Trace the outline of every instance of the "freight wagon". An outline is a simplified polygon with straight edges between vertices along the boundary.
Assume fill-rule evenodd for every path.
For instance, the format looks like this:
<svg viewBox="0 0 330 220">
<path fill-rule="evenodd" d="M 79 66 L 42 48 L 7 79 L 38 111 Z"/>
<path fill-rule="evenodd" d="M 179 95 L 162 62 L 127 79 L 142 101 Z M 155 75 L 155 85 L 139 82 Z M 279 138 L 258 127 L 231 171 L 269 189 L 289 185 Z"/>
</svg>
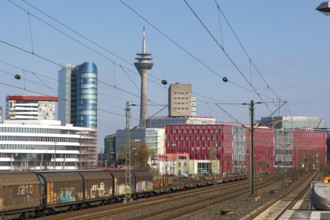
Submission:
<svg viewBox="0 0 330 220">
<path fill-rule="evenodd" d="M 116 170 L 112 171 L 106 170 L 79 170 L 77 171 L 54 171 L 0 172 L 0 219 L 15 219 L 19 218 L 24 219 L 31 217 L 40 217 L 49 214 L 72 210 L 81 209 L 99 205 L 121 202 L 128 193 L 134 199 L 163 193 L 216 184 L 236 180 L 245 179 L 247 175 L 229 176 L 221 176 L 213 177 L 209 176 L 195 177 L 189 176 L 184 178 L 173 176 L 167 176 L 160 178 L 154 179 L 151 173 L 146 170 L 131 170 L 131 177 L 130 182 L 126 177 L 126 170 Z"/>
<path fill-rule="evenodd" d="M 39 181 L 37 176 L 32 172 L 0 172 L 0 218 L 3 218 L 3 216 L 10 216 L 10 218 L 16 218 L 19 216 L 25 217 L 24 215 L 30 214 L 28 215 L 34 216 L 40 209 L 42 202 L 41 189 L 41 185 Z"/>
<path fill-rule="evenodd" d="M 110 171 L 96 170 L 94 171 L 46 171 L 24 172 L 0 172 L 0 219 L 24 218 L 41 216 L 62 211 L 78 209 L 94 206 L 101 204 L 107 204 L 122 200 L 127 193 L 131 194 L 133 198 L 138 198 L 144 196 L 149 196 L 153 190 L 153 178 L 150 172 L 145 170 L 132 170 L 131 175 L 131 188 L 125 184 L 125 171 Z"/>
</svg>

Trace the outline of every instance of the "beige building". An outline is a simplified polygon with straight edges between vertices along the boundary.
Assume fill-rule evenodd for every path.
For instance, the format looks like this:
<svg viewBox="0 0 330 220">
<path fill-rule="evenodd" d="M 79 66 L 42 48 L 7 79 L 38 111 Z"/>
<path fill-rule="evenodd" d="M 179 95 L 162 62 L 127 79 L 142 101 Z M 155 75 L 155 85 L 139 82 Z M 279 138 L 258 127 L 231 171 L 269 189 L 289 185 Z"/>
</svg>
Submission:
<svg viewBox="0 0 330 220">
<path fill-rule="evenodd" d="M 169 106 L 169 115 L 170 117 L 175 116 L 196 116 L 196 98 L 192 96 L 192 85 L 190 84 L 181 84 L 177 83 L 175 84 L 171 84 L 169 88 L 169 102 L 168 100 Z"/>
</svg>

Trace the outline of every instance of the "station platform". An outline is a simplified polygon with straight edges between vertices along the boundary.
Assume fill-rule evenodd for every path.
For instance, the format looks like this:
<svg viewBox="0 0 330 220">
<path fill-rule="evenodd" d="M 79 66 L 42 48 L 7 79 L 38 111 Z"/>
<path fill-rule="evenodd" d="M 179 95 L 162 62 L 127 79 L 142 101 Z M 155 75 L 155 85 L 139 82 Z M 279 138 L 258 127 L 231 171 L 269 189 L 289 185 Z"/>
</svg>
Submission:
<svg viewBox="0 0 330 220">
<path fill-rule="evenodd" d="M 288 210 L 284 213 L 277 219 L 282 220 L 301 219 L 320 220 L 329 220 L 330 218 L 330 211 L 309 210 L 297 210 L 291 209 L 293 210 Z"/>
</svg>

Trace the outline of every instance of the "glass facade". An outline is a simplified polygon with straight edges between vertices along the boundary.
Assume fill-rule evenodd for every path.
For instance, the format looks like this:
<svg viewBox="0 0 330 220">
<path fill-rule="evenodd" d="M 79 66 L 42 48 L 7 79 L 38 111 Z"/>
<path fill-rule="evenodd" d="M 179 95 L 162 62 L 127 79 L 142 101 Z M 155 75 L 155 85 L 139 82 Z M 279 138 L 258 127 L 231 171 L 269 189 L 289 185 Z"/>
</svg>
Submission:
<svg viewBox="0 0 330 220">
<path fill-rule="evenodd" d="M 325 121 L 321 118 L 319 117 L 299 116 L 280 116 L 276 117 L 264 117 L 257 123 L 261 123 L 261 125 L 278 129 L 284 128 L 285 129 L 309 128 L 318 129 L 326 129 L 326 125 Z"/>
<path fill-rule="evenodd" d="M 300 128 L 313 128 L 322 129 L 326 128 L 326 126 L 325 122 L 322 118 L 318 117 L 314 117 L 298 116 L 287 116 L 283 117 L 283 128 L 291 129 Z"/>
<path fill-rule="evenodd" d="M 233 141 L 232 139 L 233 145 L 233 172 L 236 173 L 245 173 L 247 172 L 245 164 L 246 164 L 246 128 L 243 127 L 233 126 Z"/>
<path fill-rule="evenodd" d="M 285 129 L 279 130 L 281 129 L 277 129 L 275 130 L 274 131 L 274 162 L 275 168 L 277 168 L 279 172 L 281 172 L 288 168 L 292 167 L 293 165 L 293 130 L 289 129 Z"/>
<path fill-rule="evenodd" d="M 72 69 L 75 67 L 73 66 L 69 64 L 68 63 L 65 67 L 58 72 L 58 99 L 59 97 L 58 104 L 58 117 L 62 124 L 63 125 L 67 124 L 71 124 L 71 104 L 70 106 L 71 100 L 71 81 Z"/>
<path fill-rule="evenodd" d="M 75 67 L 70 65 L 66 65 L 66 67 L 59 71 L 59 117 L 63 125 L 66 124 L 72 124 L 79 127 L 86 127 L 97 128 L 97 68 L 95 64 L 91 62 L 85 62 Z"/>
<path fill-rule="evenodd" d="M 168 124 L 214 124 L 216 123 L 216 119 L 211 117 L 192 117 L 181 116 L 177 117 L 151 117 L 147 119 L 146 123 L 146 127 L 149 128 L 166 128 L 164 127 Z"/>
<path fill-rule="evenodd" d="M 76 103 L 72 101 L 72 109 L 76 109 L 76 117 L 77 118 L 73 119 L 75 125 L 81 127 L 97 127 L 97 68 L 95 64 L 91 62 L 86 62 L 75 68 L 73 79 L 76 78 L 76 84 L 77 82 L 76 89 L 77 87 L 76 94 Z"/>
</svg>

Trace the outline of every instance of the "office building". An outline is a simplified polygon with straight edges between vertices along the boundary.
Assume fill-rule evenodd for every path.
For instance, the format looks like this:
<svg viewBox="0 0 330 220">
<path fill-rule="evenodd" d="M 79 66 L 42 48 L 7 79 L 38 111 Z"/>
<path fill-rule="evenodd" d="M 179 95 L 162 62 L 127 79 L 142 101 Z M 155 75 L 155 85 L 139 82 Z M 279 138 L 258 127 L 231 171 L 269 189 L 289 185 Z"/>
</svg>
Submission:
<svg viewBox="0 0 330 220">
<path fill-rule="evenodd" d="M 170 117 L 177 116 L 196 116 L 196 98 L 192 96 L 192 85 L 190 84 L 183 84 L 177 83 L 175 84 L 171 84 L 169 88 L 168 96 L 169 96 L 168 102 L 169 106 L 169 115 Z"/>
<path fill-rule="evenodd" d="M 65 65 L 58 73 L 58 79 L 59 115 L 59 119 L 63 125 L 70 124 L 80 127 L 86 127 L 97 128 L 97 68 L 95 64 L 91 62 L 86 62 L 76 66 L 69 64 Z"/>
<path fill-rule="evenodd" d="M 250 167 L 249 159 L 250 153 L 250 132 L 248 126 L 244 127 L 240 126 L 223 124 L 206 125 L 192 124 L 178 125 L 166 125 L 165 130 L 166 139 L 165 146 L 167 154 L 188 154 L 190 160 L 198 160 L 196 164 L 198 173 L 204 172 L 229 174 L 236 173 L 247 173 Z M 323 130 L 303 129 L 280 130 L 266 127 L 259 127 L 254 130 L 254 166 L 256 173 L 262 173 L 285 172 L 293 168 L 307 170 L 318 170 L 326 165 L 327 139 L 327 132 Z"/>
<path fill-rule="evenodd" d="M 97 164 L 97 153 L 96 149 L 97 137 L 97 132 L 95 128 L 85 128 L 69 126 L 61 126 L 61 121 L 47 120 L 5 120 L 3 124 L 0 124 L 0 170 L 69 170 L 95 168 Z"/>
</svg>

